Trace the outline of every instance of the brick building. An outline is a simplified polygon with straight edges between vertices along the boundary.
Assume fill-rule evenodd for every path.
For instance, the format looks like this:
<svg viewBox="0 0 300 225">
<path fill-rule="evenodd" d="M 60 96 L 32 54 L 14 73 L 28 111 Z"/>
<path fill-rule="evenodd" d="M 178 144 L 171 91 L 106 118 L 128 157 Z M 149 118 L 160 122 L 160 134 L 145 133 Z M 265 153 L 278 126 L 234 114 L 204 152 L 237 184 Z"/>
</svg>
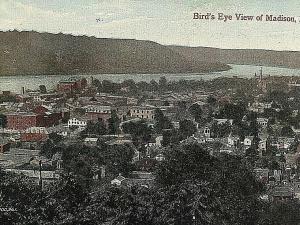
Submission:
<svg viewBox="0 0 300 225">
<path fill-rule="evenodd" d="M 20 138 L 22 142 L 39 142 L 46 141 L 48 138 L 48 133 L 45 127 L 33 127 L 26 129 L 26 130 L 23 134 L 22 132 Z"/>
<path fill-rule="evenodd" d="M 50 127 L 56 125 L 58 125 L 60 121 L 62 118 L 62 113 L 60 112 L 47 112 L 43 114 L 39 114 L 30 112 L 25 112 L 21 113 L 15 113 L 7 114 L 7 123 L 6 127 L 7 129 L 18 130 L 25 130 L 32 127 Z"/>
<path fill-rule="evenodd" d="M 70 77 L 64 80 L 59 81 L 57 88 L 58 92 L 71 92 L 80 90 L 84 89 L 87 85 L 87 80 L 85 78 L 75 77 Z"/>
<path fill-rule="evenodd" d="M 90 121 L 96 122 L 98 121 L 102 121 L 106 124 L 108 123 L 108 119 L 112 118 L 111 117 L 112 112 L 111 111 L 111 107 L 109 106 L 100 106 L 90 105 L 85 107 L 87 119 Z"/>
<path fill-rule="evenodd" d="M 6 127 L 9 129 L 16 130 L 26 130 L 27 128 L 34 127 L 40 127 L 44 126 L 44 120 L 43 115 L 39 115 L 34 113 L 13 113 L 11 114 L 7 114 L 7 123 Z"/>
</svg>

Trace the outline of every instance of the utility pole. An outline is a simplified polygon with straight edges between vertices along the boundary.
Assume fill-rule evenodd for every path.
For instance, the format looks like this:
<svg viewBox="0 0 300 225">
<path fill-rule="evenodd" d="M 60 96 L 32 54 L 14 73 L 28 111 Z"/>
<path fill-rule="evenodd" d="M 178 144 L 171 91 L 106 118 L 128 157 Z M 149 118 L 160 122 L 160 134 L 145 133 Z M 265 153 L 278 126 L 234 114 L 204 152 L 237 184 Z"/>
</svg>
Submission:
<svg viewBox="0 0 300 225">
<path fill-rule="evenodd" d="M 41 191 L 42 191 L 42 162 L 43 161 L 39 160 L 39 183 Z"/>
</svg>

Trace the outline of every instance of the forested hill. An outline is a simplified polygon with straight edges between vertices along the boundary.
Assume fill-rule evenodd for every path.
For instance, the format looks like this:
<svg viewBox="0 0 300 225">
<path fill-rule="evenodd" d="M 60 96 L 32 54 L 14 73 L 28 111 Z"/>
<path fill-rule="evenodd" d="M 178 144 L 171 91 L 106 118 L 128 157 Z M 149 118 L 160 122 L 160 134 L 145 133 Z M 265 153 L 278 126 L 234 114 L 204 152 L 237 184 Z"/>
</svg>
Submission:
<svg viewBox="0 0 300 225">
<path fill-rule="evenodd" d="M 207 63 L 205 59 L 199 60 L 198 58 L 186 57 L 166 46 L 150 41 L 143 41 L 124 39 L 107 39 L 83 36 L 76 36 L 61 34 L 40 33 L 31 31 L 25 31 L 21 32 L 15 31 L 9 31 L 7 32 L 0 32 L 0 75 L 20 75 L 61 74 L 94 73 L 190 73 L 227 70 L 231 67 L 222 63 L 211 61 Z"/>
<path fill-rule="evenodd" d="M 204 47 L 195 47 L 173 46 L 168 46 L 173 50 L 178 53 L 184 56 L 188 59 L 197 58 L 199 61 L 204 60 L 209 62 L 216 61 L 227 64 L 255 65 L 268 66 L 280 67 L 293 68 L 300 68 L 300 52 L 294 51 L 277 51 L 267 50 L 245 49 L 223 49 Z"/>
</svg>

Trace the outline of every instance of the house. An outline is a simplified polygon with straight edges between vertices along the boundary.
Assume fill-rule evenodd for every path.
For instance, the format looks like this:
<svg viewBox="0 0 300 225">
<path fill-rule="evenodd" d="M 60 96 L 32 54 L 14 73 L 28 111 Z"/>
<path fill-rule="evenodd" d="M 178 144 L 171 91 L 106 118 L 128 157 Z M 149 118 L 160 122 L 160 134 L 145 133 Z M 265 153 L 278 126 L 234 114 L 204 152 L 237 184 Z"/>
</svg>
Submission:
<svg viewBox="0 0 300 225">
<path fill-rule="evenodd" d="M 204 131 L 203 132 L 199 131 L 197 132 L 190 137 L 191 141 L 190 139 L 191 142 L 196 141 L 199 143 L 206 143 L 208 141 L 208 137 L 205 136 Z"/>
<path fill-rule="evenodd" d="M 156 161 L 161 162 L 165 160 L 165 156 L 163 154 L 159 154 L 154 157 Z"/>
<path fill-rule="evenodd" d="M 150 141 L 146 144 L 145 145 L 146 149 L 148 147 L 156 147 L 154 146 L 159 147 L 161 147 L 161 144 L 163 140 L 163 136 L 161 135 L 162 136 L 157 136 L 155 139 L 155 140 Z"/>
<path fill-rule="evenodd" d="M 231 133 L 227 139 L 229 147 L 230 146 L 237 147 L 239 145 L 240 141 L 239 137 L 237 136 L 232 136 Z"/>
<path fill-rule="evenodd" d="M 126 187 L 139 186 L 146 187 L 148 188 L 153 186 L 155 181 L 155 177 L 151 172 L 139 171 L 133 171 L 129 176 L 129 177 L 124 180 L 123 183 Z"/>
<path fill-rule="evenodd" d="M 80 129 L 84 129 L 87 125 L 87 121 L 83 119 L 72 118 L 68 120 L 68 125 L 69 129 L 71 127 L 79 127 Z"/>
<path fill-rule="evenodd" d="M 122 183 L 126 178 L 120 174 L 116 177 L 116 178 L 111 181 L 112 186 L 113 185 L 120 186 Z"/>
<path fill-rule="evenodd" d="M 257 122 L 262 128 L 266 128 L 268 124 L 268 119 L 266 118 L 257 118 Z"/>
<path fill-rule="evenodd" d="M 250 147 L 253 143 L 254 136 L 246 136 L 243 143 L 245 145 L 243 146 Z"/>
<path fill-rule="evenodd" d="M 300 199 L 300 180 L 296 180 L 292 182 L 292 185 L 295 196 L 295 198 Z"/>
<path fill-rule="evenodd" d="M 269 179 L 269 169 L 257 168 L 253 170 L 255 171 L 254 172 L 257 179 L 262 182 L 266 184 L 268 183 Z"/>
<path fill-rule="evenodd" d="M 155 159 L 151 158 L 143 158 L 138 161 L 136 162 L 135 163 L 136 168 L 138 168 L 138 170 L 145 171 L 152 171 L 156 166 L 157 165 L 157 161 Z"/>
<path fill-rule="evenodd" d="M 211 137 L 211 131 L 209 127 L 207 126 L 203 127 L 199 127 L 199 124 L 197 124 L 198 132 L 203 134 L 204 137 L 209 138 Z"/>
<path fill-rule="evenodd" d="M 28 177 L 30 179 L 34 181 L 38 184 L 42 181 L 42 183 L 43 185 L 52 183 L 56 181 L 60 178 L 60 174 L 57 171 L 53 170 L 44 170 L 40 171 L 35 169 L 5 169 L 6 172 L 9 172 L 17 174 L 21 174 Z"/>
<path fill-rule="evenodd" d="M 129 175 L 130 176 L 126 178 L 120 174 L 114 179 L 111 182 L 112 185 L 121 186 L 121 185 L 127 187 L 138 186 L 149 187 L 153 186 L 155 181 L 155 177 L 152 173 L 143 171 L 134 171 Z"/>
<path fill-rule="evenodd" d="M 84 144 L 88 146 L 97 146 L 98 138 L 92 138 L 88 137 L 84 139 Z"/>
<path fill-rule="evenodd" d="M 274 189 L 270 191 L 270 196 L 273 201 L 286 201 L 294 199 L 295 196 L 294 191 L 292 187 L 288 185 L 289 186 L 278 186 L 274 187 Z"/>
<path fill-rule="evenodd" d="M 172 121 L 172 124 L 175 129 L 179 129 L 180 125 L 180 123 L 176 121 Z"/>
<path fill-rule="evenodd" d="M 260 151 L 266 151 L 267 148 L 268 136 L 264 135 L 259 135 L 259 143 L 258 147 Z"/>
<path fill-rule="evenodd" d="M 281 170 L 272 170 L 274 171 L 270 171 L 269 174 L 270 179 L 272 177 L 276 182 L 280 182 L 282 179 L 282 175 L 283 177 L 282 172 Z"/>
<path fill-rule="evenodd" d="M 248 107 L 249 111 L 257 112 L 260 113 L 264 113 L 265 109 L 270 109 L 272 107 L 272 103 L 266 102 L 254 102 L 251 106 L 251 103 L 248 104 Z"/>
<path fill-rule="evenodd" d="M 235 148 L 233 146 L 229 146 L 223 145 L 220 149 L 219 153 L 220 151 L 220 153 L 233 154 L 235 153 Z"/>
<path fill-rule="evenodd" d="M 217 122 L 218 125 L 227 123 L 228 122 L 231 126 L 233 123 L 233 119 L 214 119 L 214 122 Z"/>
<path fill-rule="evenodd" d="M 279 149 L 283 149 L 288 150 L 292 144 L 292 142 L 293 144 L 295 140 L 294 138 L 282 137 L 278 137 L 278 147 Z"/>
</svg>

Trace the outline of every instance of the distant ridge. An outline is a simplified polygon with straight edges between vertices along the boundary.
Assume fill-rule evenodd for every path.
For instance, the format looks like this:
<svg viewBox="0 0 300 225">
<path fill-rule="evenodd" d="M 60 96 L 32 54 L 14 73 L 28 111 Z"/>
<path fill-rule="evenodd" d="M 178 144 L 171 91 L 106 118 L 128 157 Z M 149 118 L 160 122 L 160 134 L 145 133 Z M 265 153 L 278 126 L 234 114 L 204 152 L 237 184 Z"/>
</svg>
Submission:
<svg viewBox="0 0 300 225">
<path fill-rule="evenodd" d="M 221 63 L 229 64 L 252 65 L 256 65 L 278 67 L 295 68 L 300 69 L 300 51 L 283 51 L 252 49 L 224 49 L 205 47 L 195 47 L 173 46 L 169 46 L 172 50 L 182 55 L 188 59 L 196 58 L 201 61 L 202 60 L 209 61 L 207 62 L 217 61 Z"/>
<path fill-rule="evenodd" d="M 165 46 L 151 41 L 143 41 L 127 39 L 117 39 L 99 38 L 83 36 L 77 36 L 62 34 L 39 33 L 32 31 L 8 31 L 6 32 L 0 32 L 0 75 L 26 75 L 59 74 L 70 74 L 89 73 L 93 74 L 114 73 L 196 73 L 221 71 L 231 69 L 226 63 L 221 63 L 210 58 L 208 63 L 204 57 L 192 57 L 186 53 L 185 49 L 179 49 L 176 47 Z"/>
</svg>

